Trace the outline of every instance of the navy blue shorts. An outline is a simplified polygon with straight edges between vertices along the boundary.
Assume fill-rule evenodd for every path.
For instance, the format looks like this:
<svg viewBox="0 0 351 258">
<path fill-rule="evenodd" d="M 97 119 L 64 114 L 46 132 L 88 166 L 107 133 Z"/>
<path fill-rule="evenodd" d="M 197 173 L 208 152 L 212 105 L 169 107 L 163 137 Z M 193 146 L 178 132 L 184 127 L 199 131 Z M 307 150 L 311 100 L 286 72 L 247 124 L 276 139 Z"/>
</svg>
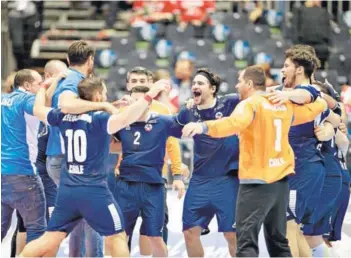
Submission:
<svg viewBox="0 0 351 258">
<path fill-rule="evenodd" d="M 239 186 L 239 181 L 237 177 L 233 176 L 226 176 L 224 177 L 202 179 L 198 177 L 193 177 L 191 180 L 185 197 L 183 211 L 183 231 L 196 226 L 199 226 L 203 228 L 207 228 L 213 217 L 216 215 L 218 223 L 218 232 L 236 232 L 235 217 L 236 200 Z"/>
<path fill-rule="evenodd" d="M 296 166 L 295 169 L 296 174 L 289 177 L 289 185 L 290 193 L 288 210 L 287 214 L 288 220 L 294 219 L 298 223 L 308 224 L 312 222 L 312 216 L 318 204 L 322 190 L 323 185 L 325 177 L 325 171 L 324 166 L 322 161 L 317 161 L 315 162 L 305 162 Z"/>
<path fill-rule="evenodd" d="M 321 235 L 330 233 L 330 222 L 334 207 L 338 197 L 341 191 L 342 183 L 342 171 L 339 162 L 334 162 L 330 160 L 326 160 L 326 170 L 325 177 L 320 197 L 318 201 L 317 206 L 315 210 L 312 215 L 311 223 L 307 224 L 303 226 L 303 231 L 305 235 Z M 334 163 L 335 166 L 331 165 Z"/>
<path fill-rule="evenodd" d="M 328 239 L 331 241 L 336 241 L 341 240 L 342 227 L 347 210 L 350 198 L 350 182 L 347 180 L 345 180 L 342 185 L 342 188 L 334 207 L 333 208 L 333 212 L 330 225 L 330 233 Z M 343 171 L 343 173 L 347 172 L 346 176 L 349 177 L 349 172 L 347 171 Z"/>
<path fill-rule="evenodd" d="M 117 177 L 115 188 L 114 195 L 122 210 L 125 221 L 127 235 L 130 236 L 133 232 L 139 214 L 142 218 L 142 222 L 140 230 L 140 234 L 147 236 L 162 236 L 165 215 L 164 208 L 164 184 L 154 184 L 138 182 L 127 182 Z"/>
<path fill-rule="evenodd" d="M 84 218 L 93 229 L 101 235 L 108 236 L 116 234 L 124 231 L 124 222 L 123 215 L 119 206 L 107 186 L 96 187 L 92 186 L 69 186 L 61 184 L 59 190 L 56 205 L 48 225 L 48 231 L 58 231 L 70 233 L 79 221 Z"/>
</svg>

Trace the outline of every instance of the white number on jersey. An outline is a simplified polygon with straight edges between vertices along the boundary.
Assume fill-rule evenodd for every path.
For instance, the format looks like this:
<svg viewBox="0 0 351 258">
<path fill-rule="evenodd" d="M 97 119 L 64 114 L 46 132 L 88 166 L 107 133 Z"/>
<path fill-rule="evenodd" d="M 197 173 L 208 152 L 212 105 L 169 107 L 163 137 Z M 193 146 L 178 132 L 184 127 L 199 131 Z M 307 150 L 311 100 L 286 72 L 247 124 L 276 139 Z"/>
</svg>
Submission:
<svg viewBox="0 0 351 258">
<path fill-rule="evenodd" d="M 274 124 L 276 131 L 275 147 L 275 151 L 280 152 L 281 150 L 282 131 L 282 120 L 280 119 L 276 119 L 274 120 Z"/>
<path fill-rule="evenodd" d="M 133 143 L 136 145 L 140 145 L 140 144 L 139 140 L 141 135 L 139 131 L 136 131 L 134 135 L 135 138 Z"/>
<path fill-rule="evenodd" d="M 72 129 L 68 129 L 65 134 L 68 139 L 67 142 L 68 142 L 67 151 L 67 161 L 70 162 L 76 161 L 81 163 L 85 161 L 87 157 L 87 139 L 85 131 L 79 129 L 75 131 L 74 132 Z"/>
</svg>

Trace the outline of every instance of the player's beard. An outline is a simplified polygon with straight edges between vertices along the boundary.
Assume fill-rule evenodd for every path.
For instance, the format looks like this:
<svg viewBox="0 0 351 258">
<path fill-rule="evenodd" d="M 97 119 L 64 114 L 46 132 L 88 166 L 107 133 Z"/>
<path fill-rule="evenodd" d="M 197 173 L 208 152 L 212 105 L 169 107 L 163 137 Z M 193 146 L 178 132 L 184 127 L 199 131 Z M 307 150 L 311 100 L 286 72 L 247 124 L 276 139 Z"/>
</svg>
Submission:
<svg viewBox="0 0 351 258">
<path fill-rule="evenodd" d="M 288 82 L 286 77 L 285 79 L 284 83 L 283 81 L 284 88 L 293 88 L 293 87 L 295 84 L 296 78 L 296 74 L 294 73 L 290 81 L 289 79 Z"/>
</svg>

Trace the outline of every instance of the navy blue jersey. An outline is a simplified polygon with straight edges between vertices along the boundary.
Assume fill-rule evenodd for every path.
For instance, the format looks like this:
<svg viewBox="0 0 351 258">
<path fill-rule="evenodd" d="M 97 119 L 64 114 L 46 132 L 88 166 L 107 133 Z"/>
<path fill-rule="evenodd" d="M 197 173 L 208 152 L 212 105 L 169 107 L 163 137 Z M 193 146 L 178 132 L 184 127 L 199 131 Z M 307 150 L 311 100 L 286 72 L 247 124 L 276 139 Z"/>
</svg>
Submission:
<svg viewBox="0 0 351 258">
<path fill-rule="evenodd" d="M 317 116 L 315 120 L 307 123 L 296 126 L 291 126 L 289 133 L 289 142 L 294 151 L 295 157 L 296 162 L 312 161 L 312 162 L 320 160 L 324 160 L 319 147 L 319 142 L 315 135 L 314 131 L 315 127 L 319 126 L 326 120 L 330 113 L 330 110 L 328 109 Z"/>
<path fill-rule="evenodd" d="M 110 137 L 107 131 L 107 124 L 110 117 L 108 113 L 99 111 L 91 112 L 79 115 L 64 114 L 58 109 L 52 109 L 48 115 L 47 119 L 50 126 L 58 126 L 64 141 L 65 151 L 65 164 L 61 173 L 61 183 L 67 185 L 76 186 L 107 185 L 108 158 L 109 150 Z"/>
<path fill-rule="evenodd" d="M 46 150 L 48 141 L 49 133 L 49 127 L 42 122 L 40 122 L 39 129 L 38 137 L 38 141 L 37 145 L 38 149 L 36 161 L 37 166 L 38 165 L 46 165 Z"/>
<path fill-rule="evenodd" d="M 321 145 L 321 151 L 324 157 L 324 162 L 326 170 L 326 172 L 330 175 L 340 175 L 342 170 L 342 166 L 339 159 L 338 155 L 338 151 L 337 147 L 335 143 L 335 135 L 331 140 L 322 142 Z M 335 131 L 337 130 L 336 128 Z"/>
<path fill-rule="evenodd" d="M 230 171 L 238 169 L 239 151 L 239 141 L 237 136 L 233 136 L 222 138 L 213 138 L 204 134 L 194 136 L 194 166 L 193 177 L 208 177 L 208 178 L 228 175 Z M 176 117 L 177 120 L 180 125 L 185 125 L 190 122 L 198 122 L 217 119 L 230 116 L 233 111 L 240 100 L 238 95 L 234 94 L 216 98 L 216 102 L 215 106 L 208 109 L 200 110 L 195 106 L 191 109 L 183 108 Z"/>
<path fill-rule="evenodd" d="M 33 136 L 36 140 L 37 130 L 34 134 L 32 128 L 39 126 L 39 120 L 35 118 L 37 125 L 33 125 L 33 110 L 35 95 L 24 92 L 23 90 L 18 89 L 10 93 L 1 95 L 1 174 L 12 175 L 31 175 L 36 174 L 36 169 L 34 165 L 33 155 L 34 151 L 31 150 L 37 146 L 33 146 Z"/>
<path fill-rule="evenodd" d="M 114 135 L 122 144 L 123 159 L 120 165 L 120 177 L 126 181 L 162 184 L 164 183 L 164 179 L 162 177 L 162 169 L 164 162 L 166 147 L 166 142 L 169 136 L 180 137 L 182 133 L 182 127 L 176 123 L 173 117 L 150 113 L 150 116 L 147 122 L 136 122 L 118 132 Z"/>
</svg>

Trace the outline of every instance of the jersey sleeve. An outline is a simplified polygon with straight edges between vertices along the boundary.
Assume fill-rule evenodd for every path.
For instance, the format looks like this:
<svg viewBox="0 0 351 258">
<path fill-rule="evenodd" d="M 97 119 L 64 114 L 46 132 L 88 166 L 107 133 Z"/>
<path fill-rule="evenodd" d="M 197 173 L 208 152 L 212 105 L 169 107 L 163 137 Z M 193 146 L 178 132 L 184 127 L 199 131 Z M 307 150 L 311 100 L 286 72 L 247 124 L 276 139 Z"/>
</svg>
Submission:
<svg viewBox="0 0 351 258">
<path fill-rule="evenodd" d="M 294 89 L 301 89 L 305 90 L 309 92 L 311 96 L 311 103 L 315 101 L 320 95 L 320 91 L 315 88 L 311 86 L 298 86 Z"/>
<path fill-rule="evenodd" d="M 234 94 L 229 94 L 225 96 L 226 100 L 230 105 L 233 109 L 233 111 L 235 107 L 239 104 L 240 100 L 240 98 L 238 94 L 232 93 Z"/>
<path fill-rule="evenodd" d="M 322 112 L 327 110 L 327 104 L 324 100 L 319 98 L 315 102 L 310 104 L 302 105 L 291 104 L 293 109 L 293 122 L 292 124 L 293 126 L 306 123 L 312 121 Z"/>
<path fill-rule="evenodd" d="M 171 136 L 178 138 L 181 138 L 182 134 L 182 132 L 183 126 L 179 124 L 175 117 L 171 116 L 164 116 L 167 127 L 168 135 Z"/>
<path fill-rule="evenodd" d="M 30 115 L 33 115 L 34 104 L 35 100 L 35 95 L 30 95 L 26 96 L 26 97 L 24 101 L 24 112 Z"/>
<path fill-rule="evenodd" d="M 188 123 L 190 122 L 189 115 L 190 110 L 185 107 L 183 107 L 180 112 L 176 115 L 174 117 L 175 120 L 179 125 L 184 126 Z"/>
<path fill-rule="evenodd" d="M 75 83 L 72 81 L 64 81 L 60 90 L 61 92 L 61 94 L 66 91 L 72 92 L 73 93 L 78 96 L 78 90 L 77 83 Z"/>
<path fill-rule="evenodd" d="M 108 130 L 108 126 L 109 120 L 111 116 L 109 113 L 105 112 L 95 112 L 94 115 L 94 121 L 95 119 L 98 123 L 99 128 L 103 131 L 101 132 L 105 132 L 109 134 Z"/>
<path fill-rule="evenodd" d="M 57 108 L 56 109 L 52 109 L 48 114 L 47 117 L 47 121 L 49 125 L 54 126 L 59 126 L 64 116 L 64 115 L 61 111 L 61 109 Z"/>
<path fill-rule="evenodd" d="M 231 136 L 235 134 L 239 133 L 249 126 L 254 118 L 255 112 L 250 102 L 246 101 L 241 101 L 229 117 L 222 118 L 217 120 L 210 121 L 206 121 L 205 124 L 207 125 L 208 131 L 207 133 L 209 136 L 218 138 Z"/>
</svg>

